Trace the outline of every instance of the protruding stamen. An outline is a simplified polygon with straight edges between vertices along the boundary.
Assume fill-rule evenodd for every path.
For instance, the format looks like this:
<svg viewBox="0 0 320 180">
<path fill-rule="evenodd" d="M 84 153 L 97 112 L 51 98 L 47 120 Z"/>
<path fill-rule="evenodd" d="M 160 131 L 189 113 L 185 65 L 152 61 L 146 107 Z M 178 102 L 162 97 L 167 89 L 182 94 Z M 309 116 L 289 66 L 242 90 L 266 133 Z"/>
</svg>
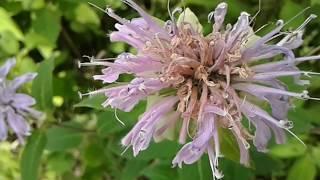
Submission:
<svg viewBox="0 0 320 180">
<path fill-rule="evenodd" d="M 307 24 L 314 19 L 318 17 L 316 16 L 318 15 L 312 14 L 296 29 L 296 31 L 300 31 L 300 30 L 304 29 Z"/>
<path fill-rule="evenodd" d="M 90 2 L 88 2 L 88 4 L 96 8 L 105 13 L 106 13 L 106 10 L 105 10 L 94 4 Z"/>
<path fill-rule="evenodd" d="M 213 11 L 209 13 L 208 16 L 208 23 L 211 23 L 213 19 L 215 11 Z"/>
<path fill-rule="evenodd" d="M 120 119 L 117 114 L 117 109 L 115 108 L 114 114 L 115 116 L 117 121 L 123 126 L 125 126 L 125 123 L 122 121 Z"/>
<path fill-rule="evenodd" d="M 280 120 L 279 123 L 282 128 L 289 129 L 293 128 L 293 122 L 292 121 L 284 120 Z"/>
<path fill-rule="evenodd" d="M 284 25 L 284 26 L 288 24 L 301 15 L 307 10 L 311 8 L 309 7 L 308 7 L 304 9 L 293 17 L 287 21 Z"/>
<path fill-rule="evenodd" d="M 252 23 L 261 11 L 261 0 L 259 0 L 259 7 L 257 13 L 254 15 L 249 23 L 250 25 Z"/>
<path fill-rule="evenodd" d="M 320 98 L 311 97 L 308 95 L 308 91 L 306 90 L 305 90 L 301 93 L 300 98 L 301 98 L 305 100 L 315 100 L 320 101 Z"/>
<path fill-rule="evenodd" d="M 103 62 L 99 61 L 87 62 L 81 63 L 83 62 L 78 61 L 78 67 L 81 68 L 83 66 L 113 66 L 116 64 L 109 62 Z"/>
<path fill-rule="evenodd" d="M 83 55 L 82 57 L 85 58 L 89 59 L 90 62 L 92 62 L 94 58 L 94 56 Z"/>
<path fill-rule="evenodd" d="M 311 75 L 320 75 L 320 73 L 307 71 L 305 71 L 301 73 L 303 73 L 303 75 L 304 75 L 311 78 Z"/>
<path fill-rule="evenodd" d="M 284 129 L 288 132 L 295 138 L 303 145 L 306 147 L 306 145 L 298 136 L 288 129 Z"/>
<path fill-rule="evenodd" d="M 79 91 L 78 90 L 78 95 L 81 100 L 83 98 L 83 94 Z"/>
<path fill-rule="evenodd" d="M 78 91 L 79 98 L 81 99 L 85 96 L 91 96 L 100 94 L 105 92 L 109 89 L 100 89 L 98 90 L 92 91 L 85 93 L 80 93 L 82 92 Z"/>
</svg>

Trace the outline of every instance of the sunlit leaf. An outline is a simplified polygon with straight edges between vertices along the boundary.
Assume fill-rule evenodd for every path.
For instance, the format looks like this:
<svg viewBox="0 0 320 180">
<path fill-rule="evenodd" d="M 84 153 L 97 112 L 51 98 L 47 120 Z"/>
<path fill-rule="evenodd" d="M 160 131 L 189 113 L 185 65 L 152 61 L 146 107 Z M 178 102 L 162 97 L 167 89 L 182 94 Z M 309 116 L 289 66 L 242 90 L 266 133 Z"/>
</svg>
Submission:
<svg viewBox="0 0 320 180">
<path fill-rule="evenodd" d="M 100 20 L 96 13 L 93 9 L 93 7 L 89 7 L 89 5 L 84 3 L 81 3 L 75 10 L 75 20 L 78 22 L 82 24 L 98 25 L 100 24 Z"/>
<path fill-rule="evenodd" d="M 287 180 L 314 180 L 316 175 L 316 167 L 314 161 L 311 157 L 310 155 L 306 154 L 305 156 L 297 160 L 291 168 L 288 175 Z"/>
<path fill-rule="evenodd" d="M 0 32 L 8 31 L 12 33 L 18 40 L 23 40 L 23 35 L 21 31 L 14 21 L 11 18 L 8 12 L 4 9 L 0 7 L 0 24 L 1 24 L 0 28 Z"/>
<path fill-rule="evenodd" d="M 23 1 L 22 2 L 23 8 L 27 10 L 34 9 L 39 9 L 44 7 L 45 5 L 45 0 L 25 0 Z"/>
<path fill-rule="evenodd" d="M 47 8 L 37 11 L 36 12 L 32 22 L 32 31 L 37 35 L 43 37 L 48 43 L 51 47 L 55 47 L 55 44 L 60 32 L 60 27 L 61 29 L 60 22 L 60 13 L 56 10 L 54 10 Z"/>
<path fill-rule="evenodd" d="M 0 52 L 3 51 L 7 54 L 10 55 L 12 55 L 18 52 L 19 50 L 19 43 L 18 41 L 12 32 L 8 31 L 2 31 L 4 32 L 0 32 Z"/>
<path fill-rule="evenodd" d="M 288 158 L 297 157 L 302 155 L 305 153 L 306 149 L 303 145 L 298 142 L 288 142 L 287 144 L 279 145 L 277 145 L 271 148 L 270 150 L 270 154 L 276 157 L 281 158 Z"/>
</svg>

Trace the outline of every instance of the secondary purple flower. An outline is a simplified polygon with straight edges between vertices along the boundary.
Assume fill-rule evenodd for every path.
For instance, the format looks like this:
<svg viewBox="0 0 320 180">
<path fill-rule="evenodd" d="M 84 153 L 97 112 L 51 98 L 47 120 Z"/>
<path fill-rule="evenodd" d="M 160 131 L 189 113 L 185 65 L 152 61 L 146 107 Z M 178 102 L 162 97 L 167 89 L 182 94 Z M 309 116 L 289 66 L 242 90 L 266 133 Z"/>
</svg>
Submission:
<svg viewBox="0 0 320 180">
<path fill-rule="evenodd" d="M 11 81 L 7 80 L 7 77 L 6 77 L 16 62 L 14 59 L 8 59 L 0 69 L 0 141 L 6 140 L 10 127 L 17 136 L 20 142 L 24 142 L 24 137 L 30 135 L 30 126 L 25 119 L 29 117 L 36 119 L 40 118 L 41 113 L 33 109 L 31 106 L 35 104 L 35 100 L 31 97 L 25 94 L 19 93 L 17 91 L 23 84 L 32 80 L 36 77 L 36 73 L 28 73 L 21 76 L 17 77 Z"/>
<path fill-rule="evenodd" d="M 178 9 L 169 14 L 171 19 L 163 23 L 149 15 L 131 0 L 122 1 L 137 11 L 141 17 L 129 20 L 120 17 L 114 13 L 112 9 L 107 8 L 105 12 L 119 22 L 115 26 L 117 31 L 110 33 L 110 41 L 119 41 L 127 43 L 137 50 L 136 54 L 124 53 L 117 57 L 114 62 L 91 58 L 90 63 L 80 63 L 80 65 L 97 65 L 106 66 L 101 75 L 94 76 L 94 79 L 101 80 L 105 83 L 111 83 L 116 81 L 121 73 L 130 74 L 136 77 L 129 84 L 98 90 L 87 94 L 104 93 L 108 98 L 103 105 L 129 112 L 140 101 L 145 99 L 151 95 L 158 96 L 158 102 L 145 112 L 140 120 L 122 141 L 123 145 L 128 147 L 132 146 L 135 157 L 140 151 L 147 149 L 152 138 L 157 139 L 173 129 L 180 127 L 178 141 L 184 145 L 173 160 L 173 165 L 191 164 L 197 161 L 204 153 L 208 154 L 214 179 L 224 177 L 218 169 L 218 158 L 222 156 L 220 149 L 219 129 L 223 128 L 231 131 L 237 141 L 240 152 L 240 162 L 245 165 L 249 165 L 249 148 L 251 139 L 258 151 L 267 152 L 267 145 L 273 133 L 277 144 L 286 143 L 285 130 L 296 137 L 290 130 L 292 122 L 287 119 L 287 113 L 291 107 L 290 98 L 294 97 L 302 100 L 315 98 L 308 97 L 308 91 L 298 92 L 288 91 L 286 85 L 277 78 L 284 76 L 292 76 L 298 85 L 307 85 L 309 81 L 300 79 L 302 75 L 310 76 L 312 72 L 300 71 L 296 65 L 301 62 L 311 60 L 320 59 L 319 56 L 304 57 L 296 58 L 292 50 L 302 45 L 302 34 L 306 24 L 316 16 L 312 14 L 301 26 L 291 32 L 281 32 L 285 24 L 281 19 L 276 24 L 276 28 L 261 37 L 257 36 L 250 25 L 252 21 L 248 13 L 242 12 L 234 25 L 228 24 L 224 27 L 224 19 L 227 12 L 227 3 L 220 3 L 208 17 L 213 24 L 211 34 L 203 35 L 201 25 L 194 14 L 187 7 L 183 12 Z M 259 100 L 268 102 L 272 110 L 271 114 L 259 107 Z M 247 118 L 249 122 L 255 126 L 255 131 L 251 130 L 242 124 L 243 117 Z M 283 57 L 281 61 L 273 61 L 273 57 Z M 177 13 L 180 13 L 179 19 L 175 18 Z M 186 143 L 189 136 L 191 141 Z"/>
</svg>

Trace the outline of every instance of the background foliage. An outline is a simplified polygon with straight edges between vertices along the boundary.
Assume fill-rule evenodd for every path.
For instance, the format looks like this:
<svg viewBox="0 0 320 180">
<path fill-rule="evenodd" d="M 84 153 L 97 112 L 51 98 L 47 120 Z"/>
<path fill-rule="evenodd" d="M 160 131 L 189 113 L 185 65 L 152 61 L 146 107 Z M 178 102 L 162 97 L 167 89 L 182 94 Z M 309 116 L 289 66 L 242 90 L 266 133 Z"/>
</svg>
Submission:
<svg viewBox="0 0 320 180">
<path fill-rule="evenodd" d="M 0 142 L 0 179 L 8 180 L 15 179 L 31 180 L 35 179 L 54 180 L 73 180 L 82 179 L 87 180 L 114 179 L 118 180 L 143 179 L 157 180 L 178 179 L 184 180 L 191 179 L 211 179 L 211 173 L 207 157 L 204 156 L 200 162 L 180 169 L 171 168 L 171 160 L 180 147 L 176 142 L 165 141 L 158 144 L 152 144 L 150 148 L 140 154 L 137 158 L 133 158 L 130 151 L 121 155 L 124 149 L 120 145 L 120 140 L 131 128 L 145 108 L 145 102 L 141 103 L 132 113 L 118 112 L 118 116 L 127 123 L 124 128 L 117 122 L 111 109 L 102 109 L 100 105 L 104 98 L 99 96 L 80 101 L 77 91 L 85 92 L 101 87 L 101 83 L 92 81 L 92 75 L 100 73 L 100 67 L 78 69 L 77 61 L 83 59 L 83 55 L 102 57 L 113 57 L 124 51 L 132 51 L 129 47 L 121 43 L 110 44 L 107 35 L 110 31 L 114 30 L 115 21 L 108 17 L 104 13 L 88 5 L 88 1 L 101 7 L 109 5 L 115 9 L 121 16 L 129 18 L 136 17 L 137 13 L 117 0 L 0 0 L 0 65 L 6 58 L 16 56 L 18 64 L 11 76 L 19 75 L 26 72 L 37 71 L 39 75 L 32 84 L 27 85 L 23 91 L 31 93 L 38 101 L 37 108 L 46 113 L 46 118 L 37 122 L 32 122 L 34 129 L 33 134 L 29 137 L 25 146 L 19 146 L 12 136 L 8 142 Z M 268 154 L 257 153 L 252 147 L 252 157 L 251 168 L 244 168 L 238 164 L 237 149 L 230 138 L 226 135 L 223 143 L 223 150 L 226 156 L 220 161 L 226 180 L 267 179 L 310 180 L 320 178 L 320 102 L 295 101 L 296 108 L 290 112 L 290 118 L 295 124 L 294 132 L 298 134 L 308 146 L 305 147 L 289 136 L 289 142 L 284 145 L 271 145 Z M 255 27 L 274 22 L 280 18 L 288 20 L 307 7 L 311 7 L 287 25 L 287 29 L 298 26 L 311 12 L 320 15 L 320 0 L 262 0 L 262 9 L 255 22 Z M 320 17 L 309 25 L 305 34 L 305 44 L 296 52 L 299 56 L 320 54 Z M 191 8 L 198 16 L 204 26 L 205 31 L 209 32 L 211 25 L 207 23 L 207 14 L 213 10 L 219 0 L 185 0 L 185 4 Z M 252 14 L 256 13 L 259 6 L 258 0 L 226 0 L 229 6 L 228 22 L 235 22 L 240 11 L 247 11 Z M 162 19 L 167 19 L 166 0 L 139 0 L 138 2 L 153 15 Z M 315 76 L 309 89 L 313 97 L 320 97 L 320 78 Z M 320 62 L 302 63 L 300 68 L 320 72 Z M 181 1 L 171 0 L 172 8 L 181 5 Z M 122 76 L 120 81 L 125 81 L 131 77 Z M 294 91 L 299 87 L 289 87 Z"/>
</svg>

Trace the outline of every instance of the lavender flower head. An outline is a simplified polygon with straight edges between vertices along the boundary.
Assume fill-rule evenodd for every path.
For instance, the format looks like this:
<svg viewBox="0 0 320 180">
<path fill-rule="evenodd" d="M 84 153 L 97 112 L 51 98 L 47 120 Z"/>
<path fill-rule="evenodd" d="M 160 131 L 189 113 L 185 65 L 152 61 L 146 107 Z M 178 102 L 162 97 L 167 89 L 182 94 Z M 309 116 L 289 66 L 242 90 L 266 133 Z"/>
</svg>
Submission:
<svg viewBox="0 0 320 180">
<path fill-rule="evenodd" d="M 136 54 L 124 53 L 115 58 L 115 62 L 107 61 L 111 59 L 93 59 L 87 63 L 80 63 L 80 65 L 97 65 L 106 66 L 101 75 L 94 76 L 94 80 L 101 80 L 105 83 L 112 83 L 116 81 L 120 74 L 131 74 L 136 77 L 128 84 L 99 90 L 87 93 L 91 95 L 101 93 L 105 94 L 107 99 L 102 106 L 108 106 L 128 112 L 139 102 L 155 95 L 160 99 L 148 109 L 129 133 L 122 139 L 122 144 L 127 147 L 132 146 L 135 157 L 141 151 L 147 149 L 152 139 L 158 140 L 164 137 L 168 131 L 179 129 L 178 142 L 184 145 L 173 160 L 173 165 L 191 164 L 197 161 L 203 154 L 207 153 L 209 158 L 214 178 L 223 178 L 222 174 L 218 169 L 218 158 L 222 156 L 220 145 L 219 129 L 226 129 L 233 134 L 238 144 L 240 152 L 240 163 L 249 166 L 249 150 L 251 140 L 257 151 L 267 152 L 267 145 L 273 134 L 278 145 L 286 142 L 285 132 L 289 132 L 297 138 L 290 130 L 292 122 L 287 119 L 288 111 L 291 107 L 290 98 L 307 99 L 312 99 L 306 90 L 302 92 L 292 92 L 277 78 L 285 76 L 293 77 L 296 84 L 301 85 L 307 85 L 309 81 L 300 79 L 302 75 L 309 76 L 315 73 L 298 70 L 296 65 L 301 62 L 311 60 L 320 59 L 320 56 L 296 57 L 292 50 L 299 47 L 303 43 L 302 36 L 306 24 L 316 16 L 312 14 L 301 26 L 291 32 L 285 33 L 281 31 L 286 24 L 280 19 L 273 30 L 261 37 L 257 36 L 251 26 L 252 20 L 247 12 L 242 12 L 236 23 L 224 25 L 224 19 L 227 12 L 227 3 L 221 3 L 208 15 L 208 20 L 213 23 L 211 34 L 203 35 L 201 25 L 194 14 L 187 8 L 183 10 L 178 9 L 169 14 L 171 19 L 163 23 L 147 14 L 144 10 L 131 0 L 122 1 L 137 11 L 141 17 L 128 20 L 120 17 L 109 8 L 104 11 L 119 22 L 115 25 L 117 31 L 110 33 L 111 41 L 125 42 L 137 50 Z M 270 114 L 259 106 L 259 102 L 268 102 L 272 110 Z M 242 124 L 244 117 L 255 126 L 254 132 Z M 274 61 L 273 57 L 282 57 L 281 61 Z M 174 18 L 180 13 L 179 19 Z"/>
<path fill-rule="evenodd" d="M 25 94 L 19 93 L 17 91 L 23 84 L 28 82 L 32 80 L 36 77 L 36 73 L 28 73 L 21 76 L 17 77 L 11 81 L 7 80 L 6 77 L 16 62 L 15 59 L 8 59 L 0 69 L 0 141 L 6 140 L 8 135 L 8 131 L 13 131 L 17 136 L 20 142 L 23 143 L 24 141 L 24 137 L 30 135 L 30 127 L 26 120 L 26 118 L 30 117 L 36 119 L 40 118 L 41 113 L 33 109 L 31 106 L 35 104 L 35 100 L 31 97 Z M 11 128 L 11 130 L 8 129 Z"/>
</svg>

